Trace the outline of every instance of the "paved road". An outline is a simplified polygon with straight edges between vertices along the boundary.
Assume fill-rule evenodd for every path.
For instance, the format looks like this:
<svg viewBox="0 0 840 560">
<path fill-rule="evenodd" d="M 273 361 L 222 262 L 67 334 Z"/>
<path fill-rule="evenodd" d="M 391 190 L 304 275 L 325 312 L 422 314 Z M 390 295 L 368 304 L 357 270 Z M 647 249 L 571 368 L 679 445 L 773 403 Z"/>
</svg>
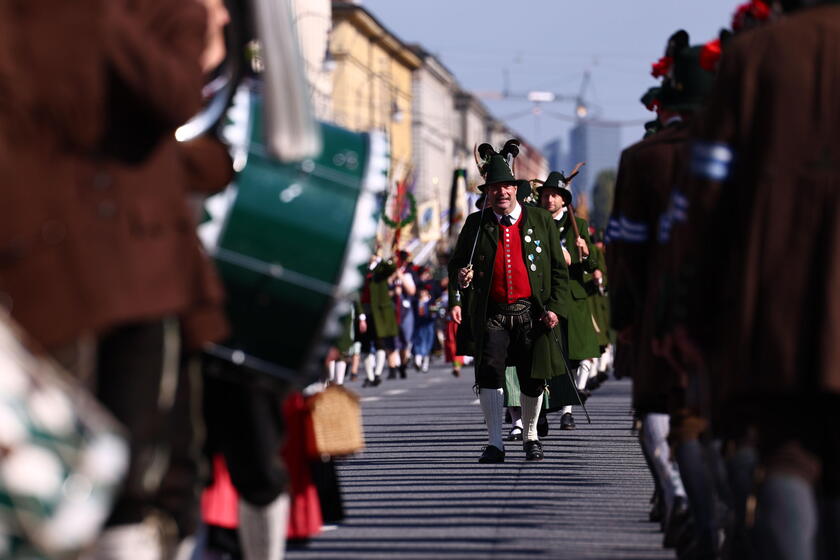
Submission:
<svg viewBox="0 0 840 560">
<path fill-rule="evenodd" d="M 545 461 L 526 464 L 520 443 L 508 443 L 506 463 L 499 465 L 480 465 L 476 461 L 487 438 L 478 402 L 472 392 L 472 368 L 464 368 L 464 376 L 456 379 L 442 366 L 426 374 L 410 372 L 407 380 L 384 381 L 379 387 L 363 389 L 355 382 L 347 385 L 362 395 L 367 450 L 340 463 L 339 472 L 348 517 L 342 525 L 311 540 L 306 546 L 291 546 L 287 559 L 511 559 L 515 558 L 640 560 L 674 558 L 674 553 L 662 550 L 657 526 L 647 521 L 648 501 L 653 485 L 635 438 L 631 435 L 629 409 L 630 389 L 629 382 L 610 380 L 587 403 L 594 422 L 590 427 L 577 413 L 577 431 L 552 430 L 544 441 Z M 559 425 L 558 414 L 549 418 Z"/>
</svg>

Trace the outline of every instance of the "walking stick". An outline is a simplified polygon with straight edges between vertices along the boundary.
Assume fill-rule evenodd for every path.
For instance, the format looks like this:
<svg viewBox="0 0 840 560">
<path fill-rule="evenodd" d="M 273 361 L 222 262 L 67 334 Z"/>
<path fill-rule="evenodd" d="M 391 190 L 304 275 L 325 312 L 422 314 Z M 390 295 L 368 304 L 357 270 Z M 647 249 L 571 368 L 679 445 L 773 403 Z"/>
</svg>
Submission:
<svg viewBox="0 0 840 560">
<path fill-rule="evenodd" d="M 567 377 L 572 385 L 573 390 L 575 394 L 579 404 L 584 411 L 588 424 L 591 424 L 591 418 L 580 396 L 580 394 L 575 381 L 572 376 L 572 370 L 564 352 L 562 344 L 557 334 L 557 325 L 554 328 L 550 329 L 567 369 Z M 534 299 L 531 300 L 536 302 L 542 310 L 542 315 L 545 316 L 546 311 L 539 302 Z"/>
<path fill-rule="evenodd" d="M 572 385 L 577 399 L 586 416 L 588 424 L 592 424 L 590 416 L 580 396 L 580 394 L 574 379 L 572 377 L 572 371 L 564 353 L 562 345 L 557 335 L 555 326 L 551 331 L 560 351 L 567 369 L 567 377 Z"/>
<path fill-rule="evenodd" d="M 568 205 L 570 224 L 576 240 L 580 237 L 580 232 L 576 222 L 574 206 L 570 202 Z M 581 167 L 585 166 L 585 162 L 579 162 L 568 177 L 564 177 L 566 185 L 571 189 L 572 181 L 579 172 Z M 577 248 L 579 257 L 579 261 L 583 261 L 583 250 L 578 246 Z"/>
<path fill-rule="evenodd" d="M 488 196 L 484 194 L 484 199 L 481 211 L 480 213 L 479 224 L 472 247 L 468 264 L 465 268 L 471 273 L 473 269 L 473 260 L 477 245 L 477 243 L 481 233 L 481 224 L 485 210 L 486 210 L 488 200 Z M 477 165 L 481 168 L 478 156 L 477 146 L 474 145 L 474 157 Z M 461 286 L 461 289 L 466 289 L 470 285 L 472 278 L 471 274 L 465 285 Z"/>
</svg>

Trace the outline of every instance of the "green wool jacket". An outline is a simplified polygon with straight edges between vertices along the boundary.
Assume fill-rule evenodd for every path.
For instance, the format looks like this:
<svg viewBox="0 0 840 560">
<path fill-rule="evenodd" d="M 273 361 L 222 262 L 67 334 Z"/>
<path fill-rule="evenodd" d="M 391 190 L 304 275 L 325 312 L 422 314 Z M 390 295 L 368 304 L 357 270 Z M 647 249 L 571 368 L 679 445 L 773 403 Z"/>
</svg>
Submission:
<svg viewBox="0 0 840 560">
<path fill-rule="evenodd" d="M 388 278 L 396 271 L 396 267 L 392 260 L 379 262 L 371 273 L 370 278 L 365 280 L 369 282 L 370 298 L 370 316 L 366 321 L 373 321 L 376 331 L 377 338 L 396 336 L 398 332 L 395 304 L 389 292 L 388 283 Z M 357 316 L 366 312 L 357 302 L 356 310 Z"/>
<path fill-rule="evenodd" d="M 585 282 L 589 296 L 588 300 L 593 317 L 600 331 L 597 335 L 599 346 L 606 346 L 612 342 L 611 337 L 609 314 L 609 299 L 606 293 L 608 285 L 605 256 L 602 250 L 594 245 L 591 248 L 593 252 L 589 259 L 593 261 L 594 269 L 600 269 L 603 275 L 603 286 L 605 290 L 604 295 L 599 291 L 597 283 L 593 276 L 588 273 L 584 275 Z"/>
<path fill-rule="evenodd" d="M 498 224 L 492 210 L 488 209 L 483 213 L 477 212 L 469 215 L 457 240 L 456 247 L 448 266 L 450 281 L 450 308 L 462 301 L 467 306 L 462 308 L 466 328 L 470 331 L 475 349 L 476 367 L 480 367 L 480 363 L 486 330 L 487 313 L 498 239 Z M 522 205 L 523 214 L 520 223 L 523 252 L 532 292 L 532 301 L 537 310 L 550 310 L 562 318 L 567 317 L 569 306 L 569 273 L 563 257 L 559 237 L 550 214 L 543 209 Z M 542 328 L 534 339 L 531 378 L 548 379 L 567 373 L 562 351 L 551 332 L 546 328 Z M 470 254 L 477 232 L 478 239 L 473 260 L 474 276 L 465 296 L 459 298 L 455 292 L 458 287 L 458 271 L 469 264 Z"/>
<path fill-rule="evenodd" d="M 574 230 L 569 226 L 568 219 L 569 213 L 565 212 L 561 219 L 555 221 L 561 241 L 570 254 L 572 263 L 569 267 L 569 277 L 570 301 L 567 326 L 568 354 L 569 359 L 577 361 L 593 358 L 600 356 L 600 347 L 589 304 L 587 300 L 589 295 L 586 288 L 585 275 L 595 270 L 597 263 L 591 256 L 594 253 L 588 230 L 588 223 L 583 219 L 576 216 L 576 221 L 580 235 L 586 242 L 589 249 L 590 257 L 582 260 L 576 247 Z"/>
</svg>

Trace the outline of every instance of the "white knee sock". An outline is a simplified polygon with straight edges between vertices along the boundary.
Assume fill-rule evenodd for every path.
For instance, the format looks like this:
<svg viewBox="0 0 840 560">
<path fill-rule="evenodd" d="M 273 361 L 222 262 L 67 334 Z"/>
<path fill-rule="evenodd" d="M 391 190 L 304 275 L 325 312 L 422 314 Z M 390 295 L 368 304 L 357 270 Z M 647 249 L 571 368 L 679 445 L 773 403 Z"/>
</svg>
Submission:
<svg viewBox="0 0 840 560">
<path fill-rule="evenodd" d="M 606 371 L 608 366 L 608 355 L 609 351 L 608 346 L 597 360 L 597 372 L 601 373 Z"/>
<path fill-rule="evenodd" d="M 562 408 L 562 414 L 568 413 L 572 413 L 572 407 L 571 405 L 567 405 Z"/>
<path fill-rule="evenodd" d="M 290 500 L 288 494 L 281 494 L 275 501 L 263 507 L 252 505 L 241 499 L 239 501 L 239 526 L 238 531 L 243 551 L 244 560 L 283 560 L 285 549 L 285 542 L 289 513 Z"/>
<path fill-rule="evenodd" d="M 373 354 L 367 354 L 364 359 L 364 366 L 366 374 L 368 381 L 373 382 L 375 377 L 375 371 L 374 369 L 376 358 Z"/>
<path fill-rule="evenodd" d="M 430 362 L 430 355 L 429 357 L 428 355 L 423 357 L 422 367 L 421 369 L 426 372 L 429 368 Z"/>
<path fill-rule="evenodd" d="M 135 523 L 137 524 L 118 525 L 107 528 L 101 533 L 92 547 L 82 555 L 82 560 L 164 560 L 164 549 L 159 530 L 153 523 Z"/>
<path fill-rule="evenodd" d="M 336 374 L 336 362 L 337 361 L 333 360 L 329 362 L 328 367 L 329 376 L 328 378 L 330 382 L 335 382 Z"/>
<path fill-rule="evenodd" d="M 374 372 L 377 377 L 381 376 L 385 366 L 386 360 L 386 354 L 385 350 L 376 350 L 376 361 L 375 372 Z"/>
<path fill-rule="evenodd" d="M 580 362 L 580 363 L 576 371 L 577 386 L 578 390 L 585 390 L 588 379 L 592 370 L 592 365 L 593 365 L 591 360 L 584 360 Z"/>
<path fill-rule="evenodd" d="M 335 371 L 334 379 L 335 383 L 339 385 L 343 385 L 344 383 L 347 366 L 347 363 L 343 360 L 339 360 L 334 363 L 334 373 Z"/>
<path fill-rule="evenodd" d="M 421 368 L 423 359 L 423 355 L 415 355 L 414 357 L 415 365 L 417 368 Z"/>
<path fill-rule="evenodd" d="M 642 420 L 641 440 L 648 450 L 653 466 L 657 471 L 659 481 L 662 487 L 660 488 L 666 508 L 666 512 L 670 515 L 675 496 L 685 497 L 686 493 L 677 467 L 670 458 L 670 450 L 667 440 L 669 429 L 669 415 L 658 413 L 645 414 Z"/>
<path fill-rule="evenodd" d="M 538 440 L 537 428 L 537 424 L 543 399 L 543 394 L 536 398 L 528 396 L 524 394 L 520 394 L 521 412 L 524 432 L 523 437 L 524 441 L 531 441 Z"/>
<path fill-rule="evenodd" d="M 488 444 L 496 447 L 501 450 L 505 450 L 502 438 L 503 409 L 504 401 L 504 396 L 503 389 L 485 389 L 481 388 L 479 392 L 479 399 L 486 423 L 488 431 Z"/>
</svg>

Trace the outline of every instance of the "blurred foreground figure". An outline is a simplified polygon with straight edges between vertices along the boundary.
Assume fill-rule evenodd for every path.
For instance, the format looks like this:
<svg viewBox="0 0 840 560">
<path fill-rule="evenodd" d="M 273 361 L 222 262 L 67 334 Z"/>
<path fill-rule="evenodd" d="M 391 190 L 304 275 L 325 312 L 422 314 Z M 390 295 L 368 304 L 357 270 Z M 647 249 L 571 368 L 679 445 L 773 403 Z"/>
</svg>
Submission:
<svg viewBox="0 0 840 560">
<path fill-rule="evenodd" d="M 83 382 L 127 428 L 132 447 L 129 474 L 103 536 L 89 553 L 91 558 L 161 559 L 177 537 L 176 504 L 156 507 L 155 497 L 168 470 L 172 438 L 166 426 L 175 403 L 184 351 L 226 335 L 226 323 L 219 309 L 222 293 L 212 268 L 201 252 L 186 200 L 186 188 L 197 182 L 206 183 L 194 151 L 175 142 L 173 130 L 200 110 L 207 14 L 199 2 L 86 0 L 70 3 L 59 0 L 28 2 L 0 0 L 0 178 L 0 299 L 33 338 Z"/>
<path fill-rule="evenodd" d="M 835 428 L 840 420 L 840 294 L 837 290 L 840 266 L 836 253 L 840 235 L 840 12 L 836 2 L 786 2 L 782 2 L 788 14 L 776 23 L 738 35 L 725 49 L 707 116 L 701 121 L 691 165 L 697 179 L 692 197 L 691 215 L 702 229 L 703 246 L 708 248 L 699 259 L 695 289 L 689 292 L 690 328 L 709 360 L 708 388 L 714 422 L 737 418 L 755 427 L 760 461 L 755 521 L 757 557 L 764 559 L 840 558 L 840 436 Z"/>
</svg>

